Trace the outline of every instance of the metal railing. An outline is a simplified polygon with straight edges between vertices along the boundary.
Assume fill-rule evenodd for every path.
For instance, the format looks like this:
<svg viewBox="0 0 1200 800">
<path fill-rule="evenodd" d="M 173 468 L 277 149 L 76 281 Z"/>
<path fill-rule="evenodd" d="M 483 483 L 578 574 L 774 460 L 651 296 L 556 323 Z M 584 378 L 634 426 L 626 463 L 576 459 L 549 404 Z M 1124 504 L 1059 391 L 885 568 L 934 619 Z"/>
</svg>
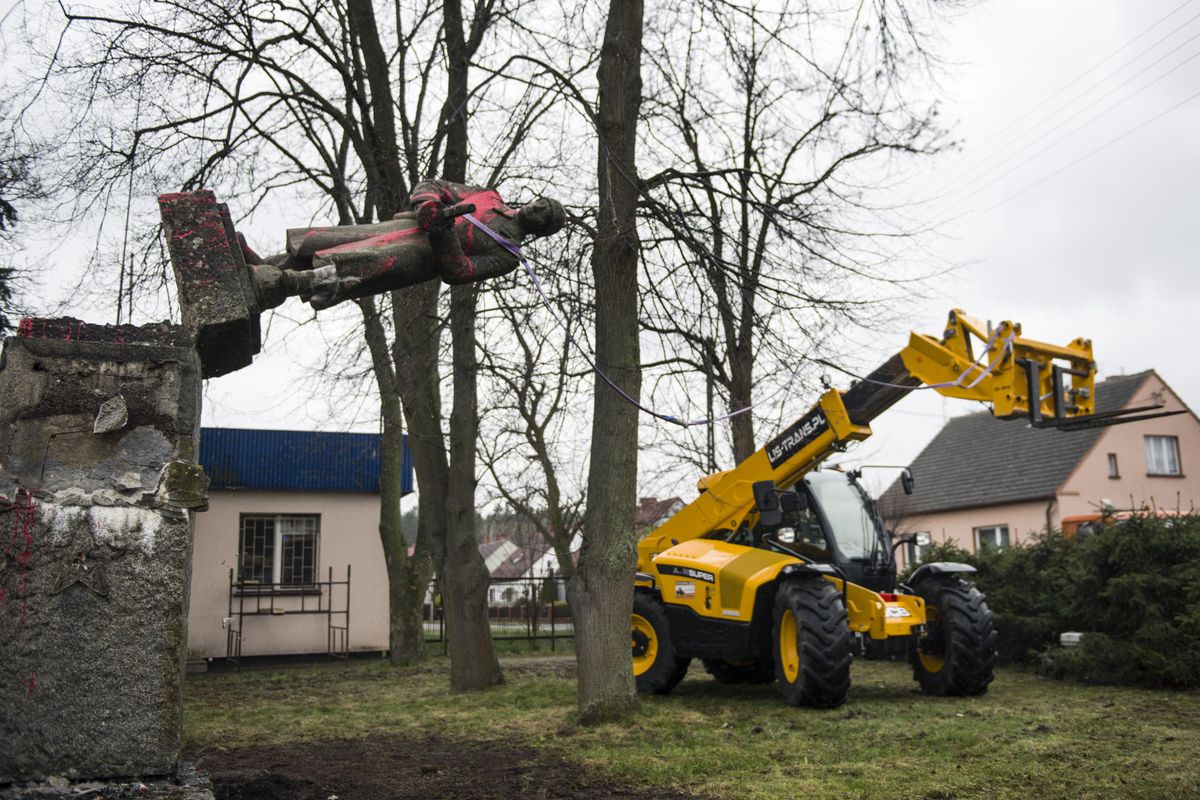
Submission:
<svg viewBox="0 0 1200 800">
<path fill-rule="evenodd" d="M 326 635 L 327 654 L 336 658 L 348 658 L 350 650 L 349 643 L 351 569 L 347 564 L 345 580 L 334 580 L 332 565 L 328 569 L 328 578 L 297 585 L 272 583 L 264 584 L 250 580 L 237 580 L 233 568 L 229 572 L 229 581 L 226 659 L 233 663 L 239 662 L 242 654 L 243 631 L 247 618 L 288 616 L 298 614 L 326 616 Z"/>
<path fill-rule="evenodd" d="M 489 581 L 488 598 L 488 613 L 493 642 L 516 641 L 532 642 L 548 641 L 552 652 L 556 650 L 559 641 L 575 639 L 574 625 L 569 608 L 565 602 L 565 587 L 563 579 L 532 578 L 525 577 L 511 579 L 493 578 Z M 426 593 L 424 619 L 425 642 L 432 644 L 441 644 L 444 653 L 447 647 L 445 632 L 444 612 L 436 580 L 431 583 Z"/>
</svg>

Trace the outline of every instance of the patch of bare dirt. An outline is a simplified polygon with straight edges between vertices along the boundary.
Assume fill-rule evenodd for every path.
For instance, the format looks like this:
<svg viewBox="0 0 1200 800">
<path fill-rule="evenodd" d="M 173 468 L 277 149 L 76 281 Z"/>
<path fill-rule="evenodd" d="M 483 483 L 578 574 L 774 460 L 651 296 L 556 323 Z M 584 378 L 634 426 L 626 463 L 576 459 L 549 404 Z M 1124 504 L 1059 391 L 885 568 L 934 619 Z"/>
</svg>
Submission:
<svg viewBox="0 0 1200 800">
<path fill-rule="evenodd" d="M 191 755 L 211 775 L 217 800 L 384 800 L 433 800 L 479 800 L 497 798 L 553 798 L 565 800 L 611 800 L 646 796 L 646 791 L 634 791 L 588 775 L 582 768 L 530 747 L 501 742 L 420 740 L 394 736 L 374 736 L 365 739 L 302 743 L 204 752 Z M 653 794 L 662 800 L 675 800 L 688 796 L 658 789 Z"/>
</svg>

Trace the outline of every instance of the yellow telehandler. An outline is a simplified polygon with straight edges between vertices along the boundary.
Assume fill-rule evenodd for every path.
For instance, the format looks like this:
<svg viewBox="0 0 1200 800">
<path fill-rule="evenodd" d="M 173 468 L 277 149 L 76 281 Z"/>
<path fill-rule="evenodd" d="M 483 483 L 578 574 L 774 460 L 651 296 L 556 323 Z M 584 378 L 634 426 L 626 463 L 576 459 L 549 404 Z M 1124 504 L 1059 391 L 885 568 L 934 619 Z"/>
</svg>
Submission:
<svg viewBox="0 0 1200 800">
<path fill-rule="evenodd" d="M 969 565 L 943 562 L 922 564 L 903 585 L 897 586 L 893 546 L 871 499 L 857 482 L 857 472 L 817 471 L 822 460 L 871 435 L 869 423 L 911 391 L 924 386 L 945 396 L 987 402 L 998 419 L 1027 418 L 1029 425 L 1072 430 L 1163 416 L 1152 406 L 1097 415 L 1094 394 L 1095 367 L 1089 339 L 1058 346 L 1022 338 L 1020 325 L 1009 322 L 987 327 L 955 309 L 941 338 L 913 333 L 906 348 L 844 392 L 828 387 L 814 407 L 734 468 L 707 476 L 698 481 L 699 496 L 639 542 L 632 622 L 632 660 L 638 690 L 662 694 L 673 690 L 697 657 L 718 681 L 734 683 L 776 682 L 786 703 L 831 708 L 846 701 L 855 636 L 876 641 L 905 637 L 915 679 L 927 695 L 976 695 L 985 693 L 994 676 L 997 635 L 985 597 L 963 577 L 975 571 Z M 912 475 L 901 476 L 905 491 L 912 492 Z"/>
</svg>

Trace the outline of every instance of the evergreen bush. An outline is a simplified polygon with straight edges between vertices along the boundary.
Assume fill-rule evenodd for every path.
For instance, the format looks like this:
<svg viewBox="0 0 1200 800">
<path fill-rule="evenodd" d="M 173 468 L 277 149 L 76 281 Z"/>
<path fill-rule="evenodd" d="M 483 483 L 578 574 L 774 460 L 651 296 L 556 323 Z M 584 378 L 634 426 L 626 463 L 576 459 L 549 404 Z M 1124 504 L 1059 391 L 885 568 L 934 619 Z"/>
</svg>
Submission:
<svg viewBox="0 0 1200 800">
<path fill-rule="evenodd" d="M 926 561 L 962 561 L 977 567 L 973 581 L 987 596 L 999 633 L 1001 662 L 1040 663 L 1044 674 L 1093 682 L 1166 688 L 1200 687 L 1200 515 L 1171 518 L 1138 516 L 1101 530 L 1082 541 L 1064 538 L 1057 532 L 1039 535 L 1023 545 L 971 554 L 951 545 L 934 545 Z M 1057 648 L 1056 634 L 1071 630 L 1086 634 L 1078 648 Z"/>
<path fill-rule="evenodd" d="M 1045 670 L 1050 674 L 1098 682 L 1165 688 L 1200 687 L 1200 517 L 1192 515 L 1178 518 L 1137 517 L 1098 532 L 1080 544 L 1071 566 L 1071 602 L 1065 610 L 1066 623 L 1085 634 L 1082 645 L 1073 651 L 1055 650 L 1047 659 Z"/>
<path fill-rule="evenodd" d="M 1000 637 L 998 646 L 1001 663 L 1034 662 L 1051 642 L 1062 624 L 1062 599 L 1068 592 L 1070 555 L 1076 546 L 1056 532 L 1037 535 L 1028 543 L 1000 550 L 986 549 L 977 554 L 969 553 L 953 544 L 937 544 L 930 548 L 926 561 L 947 561 L 968 563 L 978 570 L 970 578 L 987 597 Z M 911 569 L 905 572 L 906 579 L 911 573 Z"/>
</svg>

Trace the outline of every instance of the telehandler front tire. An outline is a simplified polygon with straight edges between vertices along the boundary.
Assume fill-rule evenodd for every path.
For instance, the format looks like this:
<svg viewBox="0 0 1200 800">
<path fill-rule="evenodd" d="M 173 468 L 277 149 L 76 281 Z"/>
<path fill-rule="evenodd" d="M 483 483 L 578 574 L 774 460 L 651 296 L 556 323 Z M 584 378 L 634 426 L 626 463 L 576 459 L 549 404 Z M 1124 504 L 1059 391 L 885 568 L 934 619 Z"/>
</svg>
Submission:
<svg viewBox="0 0 1200 800">
<path fill-rule="evenodd" d="M 774 661 L 770 658 L 763 658 L 747 661 L 733 661 L 721 659 L 703 659 L 705 670 L 717 681 L 724 684 L 763 684 L 771 682 L 775 677 Z"/>
<path fill-rule="evenodd" d="M 667 694 L 684 678 L 691 660 L 675 656 L 671 644 L 668 619 L 661 602 L 643 591 L 635 591 L 632 619 L 632 646 L 633 668 L 637 690 L 644 693 Z"/>
<path fill-rule="evenodd" d="M 776 681 L 783 698 L 790 705 L 833 709 L 846 701 L 850 683 L 850 667 L 852 659 L 852 638 L 848 628 L 848 618 L 841 594 L 831 582 L 819 577 L 789 579 L 781 583 L 776 595 L 772 631 Z"/>
<path fill-rule="evenodd" d="M 928 634 L 918 642 L 911 655 L 914 678 L 919 683 L 923 693 L 936 696 L 975 696 L 985 694 L 994 677 L 994 668 L 998 657 L 996 646 L 998 635 L 995 631 L 991 611 L 983 594 L 972 584 L 956 578 L 934 578 L 921 581 L 914 586 L 914 592 L 926 601 Z"/>
</svg>

